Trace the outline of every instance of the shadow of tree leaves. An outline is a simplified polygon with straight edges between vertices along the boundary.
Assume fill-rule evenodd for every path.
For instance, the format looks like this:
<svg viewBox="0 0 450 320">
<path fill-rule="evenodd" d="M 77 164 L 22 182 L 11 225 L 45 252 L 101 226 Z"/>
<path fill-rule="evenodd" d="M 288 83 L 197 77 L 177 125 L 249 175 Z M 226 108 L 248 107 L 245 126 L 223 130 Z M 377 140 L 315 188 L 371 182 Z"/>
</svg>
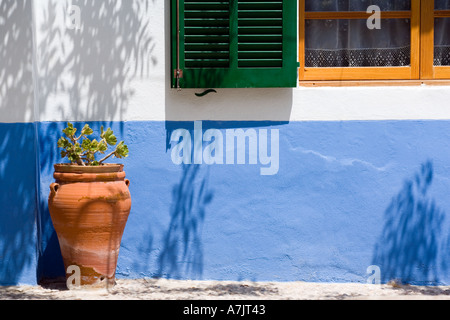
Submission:
<svg viewBox="0 0 450 320">
<path fill-rule="evenodd" d="M 201 277 L 203 270 L 202 228 L 205 217 L 206 207 L 213 199 L 213 194 L 208 185 L 209 168 L 204 169 L 199 165 L 183 165 L 182 177 L 179 184 L 173 187 L 173 198 L 171 210 L 171 218 L 168 229 L 165 234 L 163 240 L 163 248 L 158 259 L 159 264 L 158 277 L 180 278 L 184 275 L 193 278 L 197 278 Z"/>
<path fill-rule="evenodd" d="M 33 69 L 33 35 L 31 22 L 32 18 L 32 6 L 29 0 L 20 1 L 8 0 L 2 0 L 0 5 L 0 164 L 0 285 L 17 284 L 27 273 L 30 279 L 33 275 L 31 269 L 35 260 L 36 236 L 35 223 L 37 214 L 36 193 L 37 178 L 36 173 L 36 134 L 33 122 L 34 112 Z M 26 122 L 18 124 L 17 121 Z"/>
<path fill-rule="evenodd" d="M 439 208 L 434 200 L 430 197 L 429 192 L 433 181 L 434 171 L 432 160 L 422 164 L 420 171 L 411 178 L 405 181 L 402 190 L 394 197 L 385 212 L 385 220 L 382 233 L 376 245 L 373 257 L 373 264 L 380 266 L 383 283 L 394 280 L 404 283 L 427 285 L 439 284 L 439 274 L 446 274 L 439 269 L 446 266 L 442 263 L 442 251 L 445 247 L 445 232 L 444 228 L 445 212 Z"/>
</svg>

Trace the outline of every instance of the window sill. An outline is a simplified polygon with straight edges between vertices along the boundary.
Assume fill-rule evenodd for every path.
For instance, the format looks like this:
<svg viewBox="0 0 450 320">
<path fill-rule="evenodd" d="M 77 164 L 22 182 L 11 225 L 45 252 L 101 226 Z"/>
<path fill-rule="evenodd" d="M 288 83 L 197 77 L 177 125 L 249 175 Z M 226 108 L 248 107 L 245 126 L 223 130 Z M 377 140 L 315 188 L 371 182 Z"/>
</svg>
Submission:
<svg viewBox="0 0 450 320">
<path fill-rule="evenodd" d="M 299 81 L 299 86 L 302 87 L 366 87 L 389 86 L 420 86 L 424 85 L 429 86 L 450 86 L 450 79 L 448 80 L 364 80 L 360 81 L 350 80 L 341 81 L 337 80 L 333 81 Z"/>
</svg>

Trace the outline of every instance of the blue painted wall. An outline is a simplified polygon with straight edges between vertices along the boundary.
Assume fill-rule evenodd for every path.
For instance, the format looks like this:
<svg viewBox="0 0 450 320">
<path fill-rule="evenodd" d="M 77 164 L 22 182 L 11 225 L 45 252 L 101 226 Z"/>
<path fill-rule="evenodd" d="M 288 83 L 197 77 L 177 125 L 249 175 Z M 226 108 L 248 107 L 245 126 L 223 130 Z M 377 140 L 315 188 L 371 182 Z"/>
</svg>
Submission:
<svg viewBox="0 0 450 320">
<path fill-rule="evenodd" d="M 219 129 L 225 135 L 227 129 L 279 130 L 279 171 L 277 175 L 263 177 L 260 172 L 261 165 L 174 165 L 170 155 L 176 143 L 170 141 L 171 133 L 183 127 L 194 135 L 194 122 L 95 122 L 89 124 L 98 132 L 101 125 L 111 126 L 120 139 L 125 139 L 130 149 L 130 157 L 123 161 L 131 184 L 133 207 L 123 239 L 117 272 L 119 278 L 163 277 L 183 279 L 245 280 L 266 281 L 365 282 L 369 275 L 365 272 L 370 265 L 379 265 L 383 282 L 396 279 L 415 284 L 449 284 L 450 204 L 448 193 L 450 186 L 450 121 L 375 121 L 365 122 L 203 122 L 203 131 L 212 128 Z M 47 209 L 48 186 L 53 180 L 53 164 L 61 161 L 55 143 L 66 123 L 39 123 L 40 180 L 37 198 L 33 124 L 0 124 L 1 149 L 0 174 L 2 184 L 0 219 L 0 284 L 34 283 L 38 280 L 63 276 L 64 270 L 56 236 Z M 36 224 L 37 207 L 40 213 Z"/>
<path fill-rule="evenodd" d="M 450 155 L 450 121 L 386 121 L 382 122 L 203 122 L 203 130 L 214 128 L 221 130 L 224 136 L 228 128 L 279 129 L 280 160 L 279 173 L 273 176 L 260 176 L 260 165 L 173 165 L 170 152 L 176 143 L 170 144 L 170 136 L 176 129 L 185 128 L 193 134 L 194 122 L 161 122 L 89 123 L 98 132 L 100 125 L 111 126 L 120 139 L 126 139 L 130 149 L 130 157 L 124 161 L 131 188 L 133 207 L 124 235 L 117 273 L 118 278 L 165 277 L 183 279 L 207 279 L 226 280 L 367 282 L 369 265 L 379 265 L 383 282 L 396 279 L 416 284 L 450 284 L 448 268 L 450 236 L 450 204 L 448 193 L 450 186 L 450 168 L 448 160 Z M 41 202 L 43 255 L 40 259 L 40 277 L 64 275 L 56 240 L 47 211 L 48 186 L 52 181 L 52 164 L 60 161 L 54 142 L 65 123 L 40 123 L 41 171 Z"/>
<path fill-rule="evenodd" d="M 37 232 L 36 221 L 37 213 L 36 174 L 35 129 L 34 124 L 0 124 L 0 285 L 31 284 L 36 284 Z"/>
<path fill-rule="evenodd" d="M 279 130 L 279 171 L 274 176 L 261 176 L 261 165 L 174 165 L 170 156 L 174 147 L 169 138 L 177 129 L 184 128 L 194 135 L 194 122 L 133 122 L 89 123 L 98 131 L 101 125 L 110 126 L 129 145 L 131 156 L 124 161 L 131 186 L 133 209 L 124 235 L 118 268 L 118 278 L 163 277 L 190 279 L 366 282 L 369 265 L 379 265 L 383 282 L 396 278 L 415 284 L 450 284 L 449 258 L 450 166 L 450 121 L 405 121 L 287 122 L 203 122 L 203 130 L 218 128 L 224 135 L 227 129 Z M 36 119 L 102 118 L 127 119 L 179 119 L 201 117 L 252 119 L 402 119 L 407 118 L 450 119 L 443 102 L 448 101 L 448 87 L 313 88 L 226 91 L 197 100 L 190 90 L 176 93 L 164 84 L 169 71 L 165 62 L 169 61 L 170 10 L 164 1 L 154 1 L 148 6 L 103 4 L 99 0 L 86 9 L 91 13 L 82 22 L 85 27 L 76 34 L 65 26 L 63 15 L 69 1 L 54 1 L 30 1 L 4 1 L 9 21 L 0 28 L 0 39 L 10 39 L 0 49 L 0 108 L 2 112 L 0 130 L 0 285 L 27 283 L 34 284 L 39 280 L 64 275 L 59 246 L 48 212 L 47 201 L 54 163 L 60 162 L 56 143 L 65 124 L 44 122 L 32 124 L 2 122 L 27 122 Z M 92 40 L 98 50 L 86 51 L 82 38 Z M 128 39 L 118 44 L 108 39 Z M 130 34 L 142 35 L 128 40 Z"/>
</svg>

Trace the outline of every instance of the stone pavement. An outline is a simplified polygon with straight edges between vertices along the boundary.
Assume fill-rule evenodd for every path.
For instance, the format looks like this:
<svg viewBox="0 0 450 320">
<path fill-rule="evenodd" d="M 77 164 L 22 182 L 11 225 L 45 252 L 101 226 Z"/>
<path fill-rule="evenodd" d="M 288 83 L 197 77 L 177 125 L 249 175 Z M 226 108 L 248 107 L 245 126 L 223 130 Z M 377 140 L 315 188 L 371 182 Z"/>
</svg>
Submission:
<svg viewBox="0 0 450 320">
<path fill-rule="evenodd" d="M 289 282 L 285 283 L 269 282 L 230 282 L 208 281 L 183 281 L 159 279 L 141 279 L 137 280 L 118 280 L 117 285 L 111 288 L 82 290 L 67 290 L 64 281 L 49 283 L 39 286 L 0 287 L 0 300 L 450 300 L 450 287 L 426 287 L 406 286 L 394 284 L 381 285 L 322 283 Z"/>
</svg>

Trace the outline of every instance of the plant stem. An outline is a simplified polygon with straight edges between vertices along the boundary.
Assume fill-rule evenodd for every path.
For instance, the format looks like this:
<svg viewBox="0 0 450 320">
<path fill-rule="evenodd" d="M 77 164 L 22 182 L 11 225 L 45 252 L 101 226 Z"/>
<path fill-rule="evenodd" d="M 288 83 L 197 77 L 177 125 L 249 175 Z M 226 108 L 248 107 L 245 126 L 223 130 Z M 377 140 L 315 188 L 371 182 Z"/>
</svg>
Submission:
<svg viewBox="0 0 450 320">
<path fill-rule="evenodd" d="M 69 137 L 73 144 L 75 144 L 77 140 L 76 140 L 74 136 L 73 135 Z"/>
<path fill-rule="evenodd" d="M 77 161 L 77 164 L 82 166 L 86 166 L 86 165 L 82 159 L 80 157 Z"/>
<path fill-rule="evenodd" d="M 105 161 L 112 156 L 113 156 L 116 151 L 114 151 L 112 152 L 105 157 L 101 160 L 100 159 L 99 164 L 101 164 Z"/>
</svg>

